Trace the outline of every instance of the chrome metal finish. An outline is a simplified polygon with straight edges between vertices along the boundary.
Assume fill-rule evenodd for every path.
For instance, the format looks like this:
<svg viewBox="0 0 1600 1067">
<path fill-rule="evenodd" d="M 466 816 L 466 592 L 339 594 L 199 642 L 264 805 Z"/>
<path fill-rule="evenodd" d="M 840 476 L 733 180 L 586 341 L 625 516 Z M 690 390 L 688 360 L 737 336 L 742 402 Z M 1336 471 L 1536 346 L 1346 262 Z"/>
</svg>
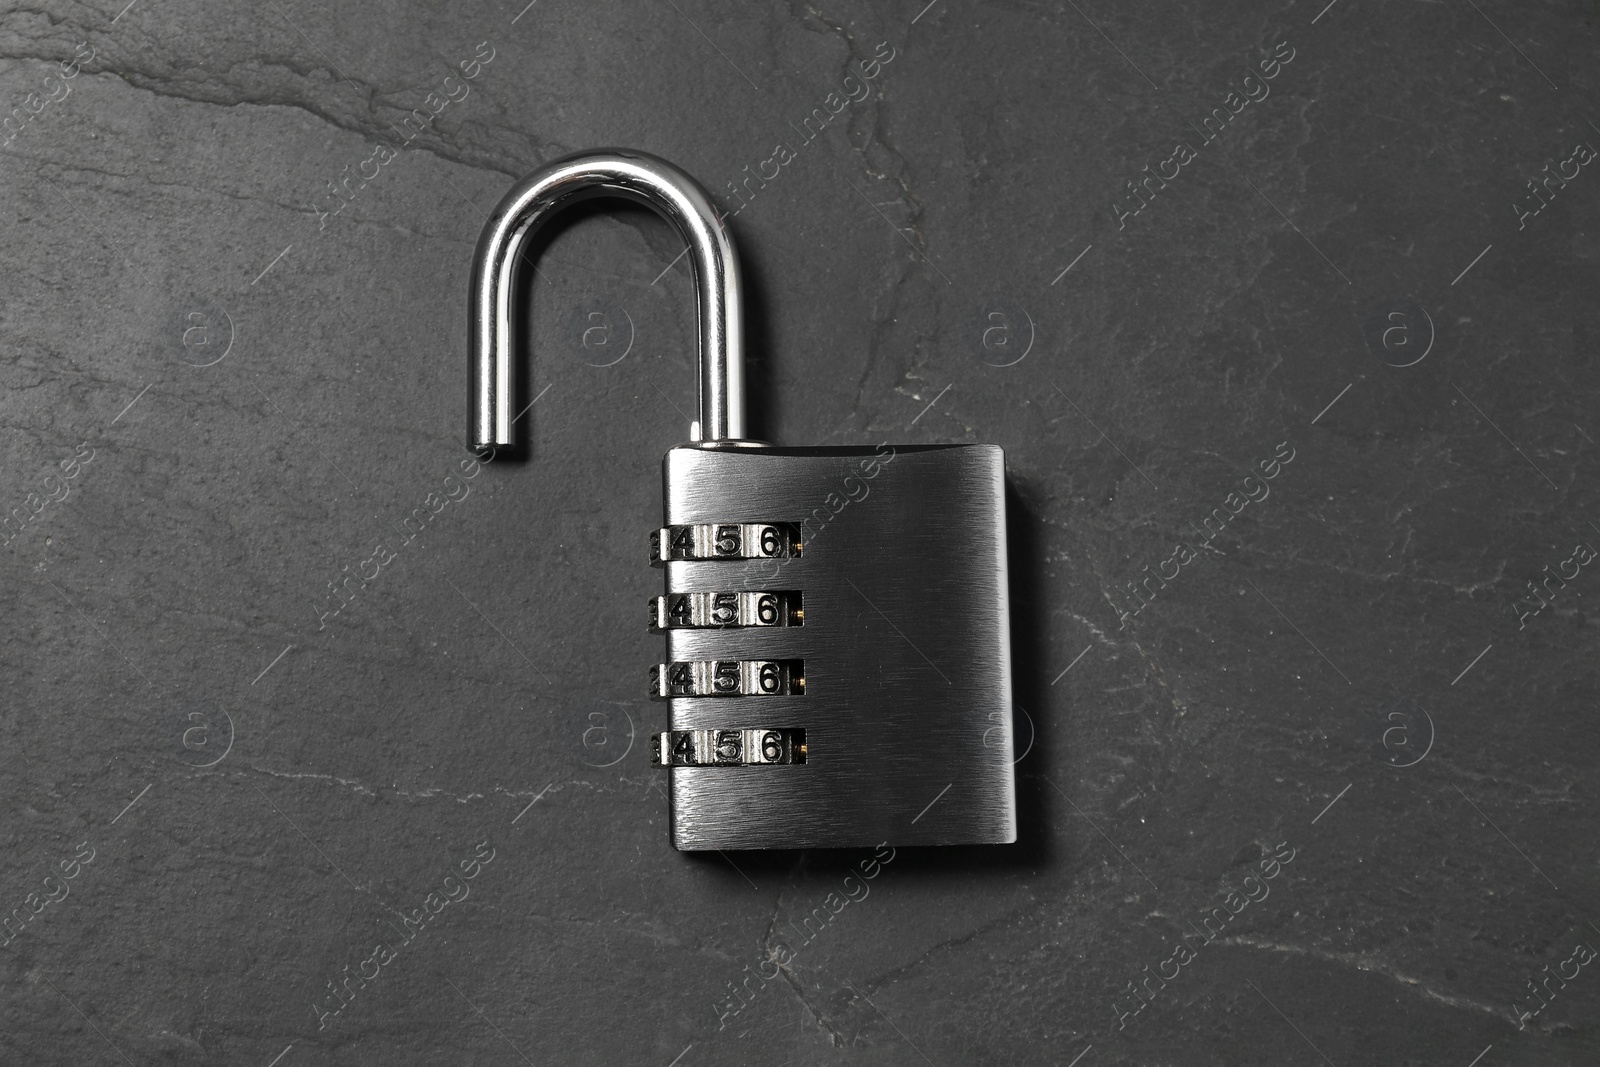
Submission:
<svg viewBox="0 0 1600 1067">
<path fill-rule="evenodd" d="M 649 206 L 673 225 L 687 244 L 697 293 L 700 360 L 700 417 L 691 433 L 695 441 L 730 441 L 745 438 L 741 284 L 737 255 L 727 231 L 701 185 L 681 170 L 656 156 L 631 150 L 608 149 L 571 155 L 534 172 L 515 185 L 494 209 L 480 236 L 473 262 L 469 317 L 471 335 L 468 445 L 475 450 L 514 445 L 516 365 L 514 350 L 517 301 L 528 240 L 555 214 L 581 200 L 602 196 L 620 197 Z"/>
<path fill-rule="evenodd" d="M 804 764 L 806 755 L 805 731 L 792 729 L 760 728 L 673 731 L 665 732 L 651 736 L 651 764 L 657 766 L 723 766 Z"/>
<path fill-rule="evenodd" d="M 804 730 L 805 763 L 754 765 L 669 761 L 673 845 L 684 850 L 1005 843 L 1016 840 L 1003 453 L 992 445 L 879 448 L 672 449 L 664 458 L 665 524 L 672 529 L 792 525 L 800 535 L 803 553 L 776 558 L 695 557 L 665 561 L 667 595 L 708 590 L 794 590 L 803 596 L 805 625 L 665 630 L 669 662 L 712 665 L 743 689 L 746 663 L 803 663 L 803 691 L 773 695 L 670 696 L 670 735 L 697 731 Z"/>
<path fill-rule="evenodd" d="M 649 624 L 653 633 L 678 628 L 720 628 L 803 625 L 802 595 L 796 591 L 762 591 L 745 591 L 683 592 L 652 598 L 649 605 Z"/>
<path fill-rule="evenodd" d="M 651 562 L 656 565 L 668 560 L 777 558 L 799 553 L 798 531 L 790 524 L 752 523 L 741 524 L 717 523 L 670 526 L 651 534 Z"/>
<path fill-rule="evenodd" d="M 655 698 L 702 697 L 731 698 L 803 695 L 805 690 L 803 660 L 722 659 L 680 661 L 656 665 L 650 669 L 650 695 Z"/>
</svg>

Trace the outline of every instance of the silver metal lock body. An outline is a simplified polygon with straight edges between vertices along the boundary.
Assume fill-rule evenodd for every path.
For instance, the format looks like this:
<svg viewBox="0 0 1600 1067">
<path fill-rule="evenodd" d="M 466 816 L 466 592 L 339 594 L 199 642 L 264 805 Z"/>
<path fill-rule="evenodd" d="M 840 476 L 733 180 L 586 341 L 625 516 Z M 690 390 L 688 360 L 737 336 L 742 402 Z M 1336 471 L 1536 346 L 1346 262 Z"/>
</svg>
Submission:
<svg viewBox="0 0 1600 1067">
<path fill-rule="evenodd" d="M 674 448 L 663 459 L 665 533 L 709 526 L 711 558 L 665 559 L 666 601 L 676 594 L 781 593 L 787 614 L 779 625 L 745 614 L 745 622 L 656 616 L 666 635 L 667 664 L 744 662 L 789 664 L 803 672 L 801 691 L 670 697 L 670 733 L 661 760 L 670 764 L 671 841 L 682 850 L 1009 843 L 1016 839 L 1003 453 L 991 445 L 919 446 L 867 448 Z M 716 762 L 717 752 L 696 752 L 694 765 L 671 759 L 672 737 L 703 743 L 731 730 L 803 738 L 804 762 Z M 799 554 L 787 540 L 778 556 L 747 537 L 739 558 L 716 558 L 715 530 L 730 525 L 798 534 Z"/>
</svg>

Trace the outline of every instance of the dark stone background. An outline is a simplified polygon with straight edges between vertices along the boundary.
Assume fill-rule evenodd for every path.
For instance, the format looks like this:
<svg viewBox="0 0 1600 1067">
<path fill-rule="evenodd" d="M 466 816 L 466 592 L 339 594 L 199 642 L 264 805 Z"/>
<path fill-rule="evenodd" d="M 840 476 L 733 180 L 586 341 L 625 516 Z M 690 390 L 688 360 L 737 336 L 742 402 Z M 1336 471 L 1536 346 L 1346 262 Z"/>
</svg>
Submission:
<svg viewBox="0 0 1600 1067">
<path fill-rule="evenodd" d="M 1528 584 L 1600 539 L 1593 362 L 1600 173 L 1588 165 L 1519 229 L 1530 177 L 1599 139 L 1596 4 L 1567 0 L 1231 2 L 585 3 L 197 3 L 47 0 L 0 13 L 0 114 L 27 117 L 0 153 L 6 270 L 0 317 L 0 506 L 27 519 L 4 553 L 0 813 L 7 934 L 0 956 L 0 1060 L 7 1064 L 975 1063 L 1504 1065 L 1597 1063 L 1600 974 L 1584 968 L 1539 1011 L 1527 986 L 1600 937 L 1596 890 L 1596 573 L 1586 568 L 1537 615 L 1517 617 Z M 699 176 L 720 200 L 784 140 L 797 155 L 731 222 L 749 272 L 757 432 L 786 444 L 993 441 L 1010 457 L 1018 699 L 1038 733 L 1019 769 L 1022 841 L 1013 848 L 903 851 L 738 1013 L 726 1007 L 784 927 L 822 905 L 866 854 L 680 855 L 668 847 L 665 800 L 642 741 L 666 716 L 641 696 L 660 641 L 644 632 L 645 533 L 659 518 L 659 455 L 684 435 L 694 389 L 689 278 L 668 228 L 642 210 L 586 211 L 551 238 L 533 294 L 533 458 L 446 483 L 463 458 L 465 289 L 481 216 L 518 176 L 573 149 L 620 144 L 659 153 Z M 1295 459 L 1135 618 L 1114 606 L 1284 441 Z M 353 171 L 483 41 L 495 58 L 337 217 L 326 183 Z M 1143 1009 L 1129 991 L 1283 842 L 1294 860 Z M 325 627 L 317 606 L 416 506 L 460 493 Z M 1295 57 L 1210 145 L 1194 125 L 1284 40 Z M 797 125 L 885 41 L 895 57 L 818 139 L 800 146 Z M 1199 156 L 1120 229 L 1113 203 L 1183 138 Z M 328 984 L 382 940 L 398 952 L 337 1016 Z M 471 891 L 403 944 L 396 915 L 462 883 Z M 443 881 L 483 841 L 494 857 L 470 883 Z M 81 74 L 55 80 L 81 42 Z"/>
</svg>

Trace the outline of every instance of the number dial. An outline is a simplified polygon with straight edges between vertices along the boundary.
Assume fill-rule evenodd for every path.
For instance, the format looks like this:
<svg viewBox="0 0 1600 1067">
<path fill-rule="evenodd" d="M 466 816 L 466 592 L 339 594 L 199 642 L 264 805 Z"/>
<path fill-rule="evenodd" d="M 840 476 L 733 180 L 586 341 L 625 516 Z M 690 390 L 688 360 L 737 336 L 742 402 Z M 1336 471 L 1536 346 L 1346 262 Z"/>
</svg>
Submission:
<svg viewBox="0 0 1600 1067">
<path fill-rule="evenodd" d="M 805 731 L 801 729 L 746 728 L 669 731 L 651 737 L 651 765 L 700 766 L 794 765 L 806 763 Z"/>
<path fill-rule="evenodd" d="M 673 629 L 708 629 L 804 625 L 800 593 L 763 591 L 743 592 L 711 592 L 674 593 L 652 598 L 649 609 L 651 631 L 658 632 Z"/>
<path fill-rule="evenodd" d="M 804 695 L 804 668 L 801 660 L 767 661 L 737 660 L 714 661 L 682 661 L 656 665 L 650 669 L 650 696 L 659 699 L 704 696 L 728 697 L 745 696 Z"/>
<path fill-rule="evenodd" d="M 788 523 L 718 524 L 671 525 L 652 532 L 650 538 L 652 564 L 681 560 L 730 560 L 784 558 L 802 554 L 798 527 Z"/>
</svg>

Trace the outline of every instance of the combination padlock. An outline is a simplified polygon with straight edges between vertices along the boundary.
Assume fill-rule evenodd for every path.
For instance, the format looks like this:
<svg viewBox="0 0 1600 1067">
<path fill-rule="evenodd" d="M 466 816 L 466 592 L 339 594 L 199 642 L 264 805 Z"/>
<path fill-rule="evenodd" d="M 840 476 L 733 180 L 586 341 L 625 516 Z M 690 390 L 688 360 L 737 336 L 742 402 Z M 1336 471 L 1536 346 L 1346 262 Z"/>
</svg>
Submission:
<svg viewBox="0 0 1600 1067">
<path fill-rule="evenodd" d="M 604 150 L 569 156 L 526 177 L 496 206 L 477 245 L 472 279 L 469 448 L 512 447 L 516 375 L 513 338 L 525 247 L 531 235 L 563 206 L 598 195 L 622 197 L 652 207 L 684 237 L 696 287 L 700 352 L 700 419 L 663 460 L 664 525 L 650 535 L 651 560 L 665 571 L 664 593 L 649 604 L 650 626 L 666 636 L 666 656 L 648 672 L 651 695 L 668 702 L 670 729 L 650 737 L 651 761 L 668 768 L 672 844 L 682 850 L 1009 843 L 1016 839 L 1003 452 L 994 445 L 943 445 L 789 448 L 745 438 L 740 270 L 729 234 L 701 185 L 673 165 L 643 152 Z"/>
</svg>

